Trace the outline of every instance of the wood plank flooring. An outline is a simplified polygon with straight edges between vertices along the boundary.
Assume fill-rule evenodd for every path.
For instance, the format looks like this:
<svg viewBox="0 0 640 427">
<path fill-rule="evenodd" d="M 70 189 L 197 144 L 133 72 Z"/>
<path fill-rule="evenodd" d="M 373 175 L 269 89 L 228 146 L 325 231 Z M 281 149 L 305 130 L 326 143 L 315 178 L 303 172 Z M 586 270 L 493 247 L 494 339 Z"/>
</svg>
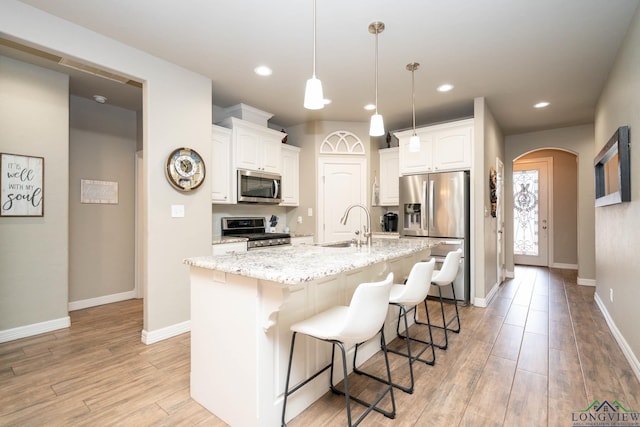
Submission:
<svg viewBox="0 0 640 427">
<path fill-rule="evenodd" d="M 363 426 L 572 426 L 572 413 L 584 409 L 594 400 L 617 400 L 633 410 L 640 410 L 640 384 L 611 334 L 593 298 L 593 288 L 576 285 L 575 271 L 517 266 L 514 279 L 505 281 L 489 308 L 461 307 L 462 329 L 461 334 L 450 334 L 449 349 L 436 351 L 436 365 L 415 364 L 416 390 L 412 395 L 396 391 L 397 415 L 394 421 L 375 413 L 368 415 Z M 222 422 L 189 397 L 189 333 L 147 346 L 141 343 L 142 303 L 139 299 L 71 312 L 72 328 L 0 344 L 0 426 L 225 426 Z M 328 394 L 289 423 L 290 427 L 347 425 L 343 397 Z M 367 396 L 375 394 L 377 386 L 368 379 L 352 375 L 350 385 L 355 392 Z M 394 381 L 407 382 L 406 361 L 401 357 L 391 356 Z M 362 367 L 373 372 L 382 372 L 382 357 L 375 356 Z M 356 404 L 353 408 L 355 417 L 362 410 Z M 437 313 L 435 305 L 430 304 L 430 313 Z M 423 331 L 414 327 L 412 333 L 419 334 Z"/>
</svg>

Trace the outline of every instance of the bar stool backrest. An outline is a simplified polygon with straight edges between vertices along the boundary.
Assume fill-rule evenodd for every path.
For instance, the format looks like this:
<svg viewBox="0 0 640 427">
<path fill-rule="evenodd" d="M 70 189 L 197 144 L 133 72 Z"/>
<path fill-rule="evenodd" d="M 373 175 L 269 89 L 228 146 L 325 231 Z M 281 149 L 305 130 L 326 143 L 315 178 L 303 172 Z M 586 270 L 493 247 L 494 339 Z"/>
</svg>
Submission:
<svg viewBox="0 0 640 427">
<path fill-rule="evenodd" d="M 388 309 L 390 290 L 393 283 L 393 273 L 389 273 L 385 280 L 379 282 L 365 283 L 360 284 L 356 289 L 350 303 L 345 324 L 340 334 L 342 342 L 359 343 L 366 341 L 376 335 L 382 327 L 386 318 Z"/>
<path fill-rule="evenodd" d="M 462 257 L 462 249 L 457 249 L 456 251 L 452 251 L 447 254 L 443 263 L 441 270 L 435 274 L 432 279 L 432 283 L 442 286 L 443 285 L 447 285 L 453 282 L 457 276 L 461 257 Z"/>
<path fill-rule="evenodd" d="M 408 305 L 414 305 L 422 302 L 427 296 L 431 283 L 435 262 L 433 258 L 429 261 L 418 262 L 412 267 L 401 295 L 393 299 Z"/>
</svg>

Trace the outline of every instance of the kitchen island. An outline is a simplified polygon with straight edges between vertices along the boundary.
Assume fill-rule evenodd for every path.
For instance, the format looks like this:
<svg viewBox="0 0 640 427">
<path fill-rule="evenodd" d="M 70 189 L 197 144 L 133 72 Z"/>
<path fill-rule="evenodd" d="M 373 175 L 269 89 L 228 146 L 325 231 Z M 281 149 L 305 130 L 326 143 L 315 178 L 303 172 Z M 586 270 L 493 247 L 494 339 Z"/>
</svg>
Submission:
<svg viewBox="0 0 640 427">
<path fill-rule="evenodd" d="M 415 262 L 429 258 L 430 243 L 427 239 L 375 239 L 370 250 L 366 247 L 327 247 L 311 245 L 272 247 L 234 254 L 189 258 L 184 261 L 190 266 L 191 288 L 191 397 L 231 426 L 279 426 L 291 336 L 290 325 L 336 305 L 348 305 L 355 289 L 360 283 L 382 280 L 390 272 L 394 273 L 396 282 L 402 281 Z M 305 338 L 304 345 L 296 346 L 291 382 L 295 385 L 330 361 L 331 345 Z M 288 399 L 287 419 L 291 419 L 328 391 L 328 370 Z M 358 353 L 359 365 L 379 350 L 379 341 L 373 340 L 360 348 Z M 385 327 L 386 340 L 394 339 L 396 310 L 390 309 Z M 342 378 L 337 369 L 336 382 Z"/>
</svg>

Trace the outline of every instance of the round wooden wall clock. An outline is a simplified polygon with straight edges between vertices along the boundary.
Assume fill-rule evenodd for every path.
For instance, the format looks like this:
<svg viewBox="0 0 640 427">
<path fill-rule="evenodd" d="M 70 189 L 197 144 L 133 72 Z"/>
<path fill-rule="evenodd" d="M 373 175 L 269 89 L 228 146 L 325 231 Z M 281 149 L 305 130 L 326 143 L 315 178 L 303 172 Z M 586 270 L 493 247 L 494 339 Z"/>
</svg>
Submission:
<svg viewBox="0 0 640 427">
<path fill-rule="evenodd" d="M 168 157 L 166 165 L 166 176 L 171 185 L 178 190 L 186 192 L 198 188 L 204 180 L 205 176 L 205 165 L 203 159 L 196 151 L 189 148 L 177 148 Z"/>
</svg>

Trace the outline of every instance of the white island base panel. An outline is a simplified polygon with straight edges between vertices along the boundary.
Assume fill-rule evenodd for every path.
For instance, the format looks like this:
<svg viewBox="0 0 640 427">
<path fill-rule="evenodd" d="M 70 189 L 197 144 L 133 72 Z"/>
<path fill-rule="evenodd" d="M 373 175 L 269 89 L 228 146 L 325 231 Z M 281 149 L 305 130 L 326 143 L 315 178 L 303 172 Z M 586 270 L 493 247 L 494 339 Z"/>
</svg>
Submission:
<svg viewBox="0 0 640 427">
<path fill-rule="evenodd" d="M 383 261 L 328 277 L 294 285 L 289 285 L 191 265 L 191 397 L 231 426 L 275 426 L 280 424 L 291 336 L 290 325 L 336 305 L 348 305 L 355 289 L 361 283 L 383 280 L 389 272 L 394 272 L 396 284 L 404 279 L 415 262 L 429 258 L 429 248 L 425 248 L 402 257 Z M 309 377 L 331 361 L 331 344 L 298 335 L 291 378 L 292 387 Z M 287 422 L 329 391 L 328 370 L 289 398 L 287 406 Z M 360 347 L 358 366 L 381 349 L 377 338 Z M 397 308 L 390 307 L 385 328 L 386 339 L 390 342 L 396 335 Z M 341 367 L 334 371 L 336 383 L 342 380 Z M 348 366 L 352 365 L 353 347 L 348 352 Z M 336 361 L 340 363 L 340 355 L 336 353 Z"/>
</svg>

